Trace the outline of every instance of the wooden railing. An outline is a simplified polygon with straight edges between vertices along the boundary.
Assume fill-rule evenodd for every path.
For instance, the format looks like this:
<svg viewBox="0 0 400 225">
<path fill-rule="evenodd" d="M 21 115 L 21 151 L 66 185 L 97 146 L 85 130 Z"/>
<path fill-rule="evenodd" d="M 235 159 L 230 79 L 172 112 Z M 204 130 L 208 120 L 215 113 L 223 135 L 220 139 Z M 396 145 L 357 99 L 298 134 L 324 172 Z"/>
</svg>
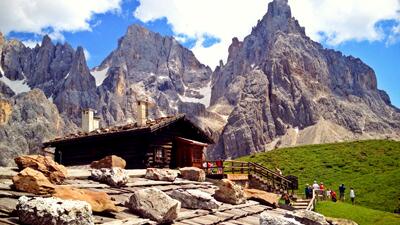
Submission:
<svg viewBox="0 0 400 225">
<path fill-rule="evenodd" d="M 312 197 L 306 209 L 306 210 L 311 211 L 313 211 L 315 208 L 317 201 L 317 195 L 316 191 L 318 190 L 314 189 L 313 189 L 312 193 Z"/>
<path fill-rule="evenodd" d="M 236 173 L 252 175 L 265 180 L 272 182 L 272 186 L 276 187 L 276 185 L 285 190 L 289 190 L 291 188 L 292 182 L 286 178 L 279 174 L 259 164 L 251 162 L 247 162 L 231 160 L 227 160 L 220 163 L 222 166 L 218 168 L 217 166 L 217 161 L 205 161 L 203 168 L 207 174 L 213 173 L 220 174 L 234 174 Z M 212 166 L 208 165 L 211 164 Z"/>
</svg>

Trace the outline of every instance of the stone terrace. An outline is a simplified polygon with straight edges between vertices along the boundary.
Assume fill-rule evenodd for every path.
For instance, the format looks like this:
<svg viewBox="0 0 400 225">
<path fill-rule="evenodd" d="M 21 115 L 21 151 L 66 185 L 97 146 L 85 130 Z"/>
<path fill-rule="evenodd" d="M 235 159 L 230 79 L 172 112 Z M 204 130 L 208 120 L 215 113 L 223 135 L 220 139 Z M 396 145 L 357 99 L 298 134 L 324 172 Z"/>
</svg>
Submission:
<svg viewBox="0 0 400 225">
<path fill-rule="evenodd" d="M 90 173 L 89 169 L 76 169 L 68 168 L 68 175 L 64 185 L 79 188 L 105 192 L 110 195 L 115 203 L 121 210 L 119 213 L 94 213 L 95 224 L 102 224 L 115 225 L 122 224 L 126 225 L 141 224 L 157 224 L 149 219 L 144 219 L 133 213 L 124 204 L 129 198 L 133 191 L 144 188 L 153 187 L 166 192 L 176 189 L 196 189 L 213 194 L 218 187 L 210 181 L 202 182 L 196 182 L 177 178 L 174 182 L 149 180 L 144 178 L 146 170 L 126 170 L 129 176 L 129 181 L 125 187 L 115 188 L 89 179 Z M 180 211 L 179 215 L 174 224 L 183 224 L 187 225 L 204 224 L 259 224 L 259 214 L 264 211 L 268 210 L 273 214 L 283 214 L 286 212 L 281 209 L 275 209 L 250 200 L 245 203 L 238 205 L 222 204 L 218 209 L 212 210 L 194 210 L 183 208 Z M 0 168 L 0 224 L 19 224 L 18 218 L 15 214 L 17 199 L 21 196 L 36 196 L 33 194 L 14 191 L 12 188 L 12 177 L 17 174 L 17 168 Z"/>
</svg>

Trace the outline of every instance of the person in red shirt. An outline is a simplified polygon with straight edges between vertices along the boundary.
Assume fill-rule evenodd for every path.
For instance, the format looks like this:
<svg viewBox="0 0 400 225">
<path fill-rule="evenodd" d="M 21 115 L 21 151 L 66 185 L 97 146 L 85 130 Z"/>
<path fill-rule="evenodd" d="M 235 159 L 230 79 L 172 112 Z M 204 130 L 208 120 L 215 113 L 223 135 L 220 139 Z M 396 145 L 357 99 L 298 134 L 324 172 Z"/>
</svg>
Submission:
<svg viewBox="0 0 400 225">
<path fill-rule="evenodd" d="M 320 191 L 320 195 L 322 195 L 324 200 L 325 198 L 326 200 L 326 195 L 324 194 L 326 194 L 324 190 L 324 187 L 323 182 L 320 182 L 319 191 Z"/>
<path fill-rule="evenodd" d="M 337 200 L 337 196 L 335 191 L 331 190 L 331 198 L 333 202 L 336 202 Z"/>
</svg>

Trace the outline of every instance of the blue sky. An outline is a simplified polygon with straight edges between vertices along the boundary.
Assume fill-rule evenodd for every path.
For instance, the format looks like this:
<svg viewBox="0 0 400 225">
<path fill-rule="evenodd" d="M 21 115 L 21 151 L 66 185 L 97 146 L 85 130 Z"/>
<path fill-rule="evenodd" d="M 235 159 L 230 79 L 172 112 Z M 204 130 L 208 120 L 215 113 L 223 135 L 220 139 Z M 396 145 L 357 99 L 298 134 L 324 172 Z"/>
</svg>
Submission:
<svg viewBox="0 0 400 225">
<path fill-rule="evenodd" d="M 138 23 L 153 31 L 170 36 L 174 36 L 185 46 L 192 49 L 200 61 L 214 68 L 219 59 L 226 59 L 228 46 L 233 36 L 237 36 L 240 40 L 247 35 L 258 20 L 266 13 L 268 0 L 238 0 L 234 1 L 224 0 L 162 0 L 88 0 L 83 4 L 76 0 L 58 0 L 60 4 L 48 6 L 48 0 L 30 0 L 38 4 L 27 9 L 25 0 L 18 0 L 7 3 L 0 2 L 0 30 L 9 38 L 17 38 L 32 46 L 37 42 L 41 41 L 43 34 L 48 33 L 56 43 L 66 41 L 74 47 L 83 46 L 88 53 L 88 64 L 91 68 L 97 66 L 117 45 L 117 39 L 124 35 L 128 26 L 134 23 Z M 289 0 L 293 14 L 306 29 L 307 34 L 314 40 L 319 41 L 326 47 L 342 51 L 346 55 L 352 55 L 361 59 L 375 70 L 378 80 L 379 88 L 387 91 L 394 105 L 400 108 L 400 1 L 394 0 L 388 0 L 380 4 L 364 1 L 363 8 L 359 9 L 360 0 L 351 0 L 345 1 L 352 10 L 344 11 L 341 0 L 335 1 L 325 1 L 305 0 L 297 1 Z M 8 6 L 8 11 L 18 10 L 22 11 L 26 10 L 27 16 L 11 20 L 4 8 Z M 40 18 L 35 18 L 36 15 L 28 15 L 36 10 L 32 7 L 38 7 L 37 12 L 41 12 Z M 77 9 L 76 4 L 81 4 Z M 26 17 L 30 19 L 25 22 Z"/>
</svg>

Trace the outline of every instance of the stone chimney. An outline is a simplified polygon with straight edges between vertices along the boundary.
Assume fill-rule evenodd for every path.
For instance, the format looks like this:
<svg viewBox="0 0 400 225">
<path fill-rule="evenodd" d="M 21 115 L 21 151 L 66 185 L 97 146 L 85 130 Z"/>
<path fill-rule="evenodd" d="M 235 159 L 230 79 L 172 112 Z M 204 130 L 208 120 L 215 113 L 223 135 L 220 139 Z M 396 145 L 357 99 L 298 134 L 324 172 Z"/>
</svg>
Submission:
<svg viewBox="0 0 400 225">
<path fill-rule="evenodd" d="M 138 126 L 145 126 L 148 119 L 148 113 L 149 103 L 147 101 L 143 101 L 139 100 L 138 102 L 137 100 L 137 122 Z"/>
<path fill-rule="evenodd" d="M 91 109 L 85 109 L 83 110 L 82 111 L 82 130 L 85 132 L 90 132 L 94 130 L 99 128 L 99 122 L 100 118 L 94 116 L 95 112 L 95 110 Z"/>
</svg>

